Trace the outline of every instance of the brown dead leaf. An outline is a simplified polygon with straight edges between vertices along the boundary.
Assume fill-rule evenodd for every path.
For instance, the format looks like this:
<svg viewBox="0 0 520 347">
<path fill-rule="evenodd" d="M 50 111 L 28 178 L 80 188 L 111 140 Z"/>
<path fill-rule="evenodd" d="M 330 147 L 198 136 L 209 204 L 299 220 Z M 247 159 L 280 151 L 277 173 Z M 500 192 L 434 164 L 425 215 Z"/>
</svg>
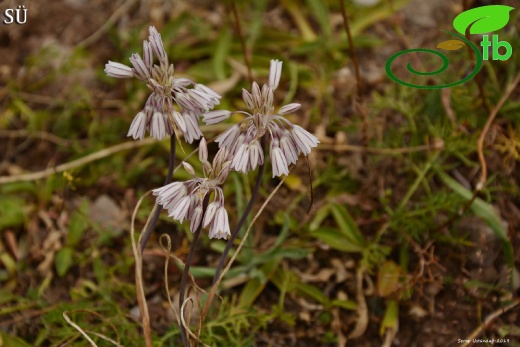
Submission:
<svg viewBox="0 0 520 347">
<path fill-rule="evenodd" d="M 48 233 L 41 246 L 41 252 L 44 256 L 44 260 L 39 264 L 37 269 L 39 273 L 46 276 L 51 272 L 51 270 L 56 252 L 61 249 L 62 245 L 61 239 L 62 237 L 62 233 L 56 227 L 52 221 L 51 217 L 44 211 L 41 211 L 37 214 L 44 223 L 48 229 Z"/>
<path fill-rule="evenodd" d="M 18 246 L 15 234 L 12 230 L 6 230 L 4 233 L 4 239 L 7 247 L 15 259 L 18 260 L 20 259 L 19 255 Z"/>
<path fill-rule="evenodd" d="M 344 334 L 342 330 L 343 322 L 340 316 L 340 308 L 336 307 L 334 308 L 333 308 L 331 313 L 332 313 L 333 318 L 331 326 L 332 330 L 336 335 L 338 339 L 337 344 L 338 347 L 345 347 L 348 340 L 346 336 Z"/>
<path fill-rule="evenodd" d="M 369 322 L 368 313 L 368 309 L 364 293 L 363 285 L 363 281 L 365 270 L 361 267 L 357 269 L 356 278 L 356 295 L 357 307 L 356 312 L 358 317 L 356 321 L 356 324 L 353 330 L 349 335 L 349 338 L 358 338 L 362 336 L 365 332 L 368 326 L 368 320 Z"/>
<path fill-rule="evenodd" d="M 336 273 L 335 269 L 328 268 L 320 270 L 317 274 L 304 273 L 297 271 L 296 271 L 303 282 L 328 282 L 331 277 Z"/>
<path fill-rule="evenodd" d="M 337 258 L 335 258 L 331 260 L 332 267 L 333 266 L 335 271 L 336 283 L 341 283 L 348 279 L 349 279 L 353 278 L 353 274 L 347 271 L 345 263 L 341 260 Z"/>
</svg>

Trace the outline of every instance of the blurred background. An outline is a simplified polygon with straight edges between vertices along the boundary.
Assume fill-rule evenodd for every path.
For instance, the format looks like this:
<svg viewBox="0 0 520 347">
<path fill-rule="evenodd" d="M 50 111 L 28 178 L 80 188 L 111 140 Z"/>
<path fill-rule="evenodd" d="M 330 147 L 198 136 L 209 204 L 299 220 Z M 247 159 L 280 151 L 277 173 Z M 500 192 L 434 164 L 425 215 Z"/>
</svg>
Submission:
<svg viewBox="0 0 520 347">
<path fill-rule="evenodd" d="M 413 89 L 392 81 L 384 71 L 388 57 L 407 48 L 429 48 L 453 38 L 440 30 L 454 31 L 452 21 L 461 11 L 493 3 L 519 7 L 518 1 L 370 0 L 344 1 L 361 76 L 358 83 L 339 1 L 314 0 L 246 1 L 87 0 L 25 1 L 0 1 L 0 148 L 0 346 L 87 346 L 87 340 L 62 317 L 64 312 L 99 345 L 143 346 L 135 289 L 134 264 L 129 231 L 131 216 L 139 197 L 163 184 L 168 164 L 169 141 L 134 141 L 126 137 L 131 121 L 147 100 L 148 89 L 136 80 L 109 79 L 102 71 L 108 60 L 129 64 L 131 53 L 140 53 L 150 25 L 157 26 L 177 75 L 208 85 L 224 96 L 218 109 L 244 109 L 241 88 L 250 89 L 244 55 L 232 10 L 235 5 L 255 80 L 262 84 L 268 80 L 270 58 L 285 62 L 274 104 L 301 103 L 303 107 L 288 119 L 315 134 L 322 142 L 309 156 L 312 176 L 302 158 L 260 216 L 237 260 L 221 285 L 220 296 L 202 331 L 201 340 L 211 346 L 459 346 L 463 338 L 506 339 L 502 346 L 520 346 L 520 269 L 520 90 L 517 86 L 520 67 L 518 9 L 511 11 L 509 25 L 495 33 L 513 46 L 513 56 L 507 61 L 486 61 L 476 79 L 446 90 Z M 179 329 L 167 299 L 177 294 L 181 272 L 173 260 L 167 267 L 169 292 L 165 288 L 164 267 L 166 254 L 159 242 L 160 234 L 170 235 L 175 255 L 185 260 L 192 238 L 187 224 L 180 225 L 163 214 L 143 256 L 143 274 L 155 346 L 180 346 Z M 461 79 L 473 70 L 475 59 L 466 48 L 444 52 L 450 59 L 450 69 L 443 75 L 421 78 L 406 73 L 408 58 L 396 61 L 391 69 L 403 80 L 434 85 Z M 207 289 L 225 242 L 202 238 L 191 270 L 199 286 Z M 224 189 L 231 226 L 235 225 L 249 198 L 255 175 L 231 174 Z M 266 173 L 252 217 L 280 180 Z M 411 58 L 416 67 L 433 70 L 440 65 L 434 56 L 418 55 Z M 6 9 L 27 9 L 24 24 L 6 24 Z M 137 213 L 136 226 L 142 228 L 155 201 L 148 196 Z M 481 193 L 474 194 L 483 172 L 477 143 L 481 136 L 487 172 Z M 202 129 L 211 140 L 237 119 Z M 176 150 L 179 162 L 197 146 L 184 143 Z M 188 174 L 180 169 L 174 179 L 188 179 Z M 479 34 L 470 37 L 479 48 Z M 312 180 L 314 199 L 308 189 Z M 189 160 L 199 170 L 199 162 Z"/>
</svg>

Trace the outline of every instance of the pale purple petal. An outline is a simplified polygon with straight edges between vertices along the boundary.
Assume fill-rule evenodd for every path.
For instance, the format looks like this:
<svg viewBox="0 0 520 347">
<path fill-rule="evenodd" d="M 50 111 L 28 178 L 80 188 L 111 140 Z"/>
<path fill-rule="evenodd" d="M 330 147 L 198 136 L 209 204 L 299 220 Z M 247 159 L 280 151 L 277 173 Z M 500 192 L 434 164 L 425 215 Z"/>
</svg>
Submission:
<svg viewBox="0 0 520 347">
<path fill-rule="evenodd" d="M 224 207 L 220 207 L 216 214 L 210 229 L 209 238 L 225 239 L 231 235 L 229 225 L 229 221 L 227 212 Z"/>
<path fill-rule="evenodd" d="M 269 81 L 269 85 L 274 91 L 278 86 L 281 75 L 282 65 L 282 61 L 275 60 L 271 60 L 270 65 Z"/>
<path fill-rule="evenodd" d="M 172 208 L 168 216 L 172 217 L 182 223 L 186 217 L 188 213 L 191 201 L 191 195 L 190 197 L 189 195 L 184 197 L 179 201 L 177 205 Z"/>
<path fill-rule="evenodd" d="M 313 135 L 306 130 L 301 127 L 297 125 L 293 125 L 291 132 L 292 137 L 299 150 L 305 154 L 303 155 L 307 155 L 311 152 L 311 148 L 316 147 L 320 141 Z"/>
<path fill-rule="evenodd" d="M 184 117 L 178 112 L 173 110 L 172 115 L 175 122 L 175 123 L 179 129 L 183 132 L 184 132 L 187 130 L 187 126 Z"/>
<path fill-rule="evenodd" d="M 150 130 L 150 136 L 156 138 L 160 140 L 165 137 L 167 136 L 167 124 L 165 124 L 165 120 L 163 116 L 164 115 L 159 112 L 155 112 L 153 115 L 149 126 Z"/>
<path fill-rule="evenodd" d="M 276 176 L 287 175 L 289 174 L 288 165 L 285 157 L 279 147 L 276 146 L 271 148 L 270 156 L 271 158 L 273 174 L 273 178 Z"/>
<path fill-rule="evenodd" d="M 238 124 L 233 126 L 228 129 L 223 133 L 216 138 L 215 142 L 219 143 L 220 147 L 223 147 L 230 148 L 237 139 L 240 133 L 240 127 Z"/>
<path fill-rule="evenodd" d="M 251 109 L 254 109 L 254 104 L 252 95 L 245 89 L 242 89 L 242 97 L 247 107 Z"/>
<path fill-rule="evenodd" d="M 191 233 L 195 232 L 201 223 L 202 219 L 202 213 L 203 211 L 201 207 L 199 206 L 197 206 L 194 210 L 191 218 L 190 229 Z"/>
<path fill-rule="evenodd" d="M 231 112 L 226 110 L 214 110 L 216 111 L 211 111 L 203 114 L 203 122 L 204 122 L 209 125 L 219 123 L 229 118 L 231 114 Z"/>
<path fill-rule="evenodd" d="M 206 210 L 203 221 L 203 226 L 204 228 L 208 226 L 212 221 L 214 217 L 216 212 L 220 206 L 221 205 L 217 202 L 213 202 L 209 204 Z"/>
<path fill-rule="evenodd" d="M 252 95 L 254 103 L 256 107 L 256 108 L 260 108 L 262 104 L 262 98 L 261 91 L 257 83 L 255 82 L 253 82 L 252 89 Z"/>
<path fill-rule="evenodd" d="M 301 104 L 295 103 L 290 103 L 292 104 L 288 104 L 280 108 L 278 112 L 279 115 L 284 115 L 292 113 L 298 110 L 301 106 Z"/>
<path fill-rule="evenodd" d="M 133 71 L 132 68 L 120 63 L 109 61 L 105 66 L 105 72 L 108 76 L 118 78 L 127 78 L 134 77 Z"/>
<path fill-rule="evenodd" d="M 144 137 L 146 132 L 147 122 L 147 117 L 146 113 L 141 111 L 134 118 L 132 122 L 129 130 L 127 136 L 132 136 L 133 139 L 138 139 L 142 140 Z"/>
<path fill-rule="evenodd" d="M 164 48 L 164 47 L 161 36 L 154 26 L 150 26 L 149 31 L 150 36 L 149 37 L 150 44 L 153 50 L 157 56 L 159 60 L 162 65 L 168 65 L 168 60 L 166 52 Z"/>
<path fill-rule="evenodd" d="M 196 176 L 194 168 L 188 163 L 183 161 L 182 164 L 184 168 L 187 172 L 193 176 Z"/>
<path fill-rule="evenodd" d="M 263 164 L 264 160 L 264 156 L 262 148 L 259 142 L 258 141 L 254 141 L 254 142 L 250 144 L 249 152 L 249 156 L 250 168 L 252 170 L 256 169 L 257 165 L 262 164 Z"/>
<path fill-rule="evenodd" d="M 153 50 L 149 42 L 145 40 L 143 43 L 143 60 L 146 66 L 150 69 L 153 67 Z"/>
<path fill-rule="evenodd" d="M 139 55 L 140 54 L 132 54 L 132 58 L 131 56 L 130 61 L 131 62 L 134 68 L 136 73 L 141 79 L 146 80 L 151 77 L 149 70 L 145 63 Z"/>
<path fill-rule="evenodd" d="M 196 90 L 199 90 L 205 93 L 218 100 L 219 98 L 220 100 L 221 96 L 213 90 L 210 88 L 202 84 L 196 84 L 195 87 Z"/>
<path fill-rule="evenodd" d="M 183 135 L 186 141 L 191 144 L 193 141 L 198 139 L 203 135 L 201 131 L 200 130 L 198 122 L 196 120 L 196 116 L 192 114 L 188 113 L 184 113 L 184 118 L 186 125 L 187 128 Z"/>
<path fill-rule="evenodd" d="M 208 160 L 208 150 L 206 141 L 204 137 L 202 137 L 199 143 L 199 159 L 201 163 L 207 162 Z"/>
<path fill-rule="evenodd" d="M 236 171 L 246 173 L 248 172 L 249 158 L 249 153 L 248 144 L 245 143 L 240 146 L 235 154 L 231 165 Z"/>
</svg>

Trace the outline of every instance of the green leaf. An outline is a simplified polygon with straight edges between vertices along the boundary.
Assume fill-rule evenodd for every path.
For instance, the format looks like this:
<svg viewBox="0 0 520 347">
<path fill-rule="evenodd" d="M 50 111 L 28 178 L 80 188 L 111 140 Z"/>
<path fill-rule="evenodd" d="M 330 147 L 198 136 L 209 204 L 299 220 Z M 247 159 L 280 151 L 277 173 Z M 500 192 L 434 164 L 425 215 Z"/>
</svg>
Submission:
<svg viewBox="0 0 520 347">
<path fill-rule="evenodd" d="M 226 59 L 229 53 L 231 43 L 232 35 L 230 30 L 226 28 L 220 32 L 219 36 L 216 41 L 214 50 L 213 59 L 213 68 L 216 76 L 218 80 L 222 80 L 226 78 Z"/>
<path fill-rule="evenodd" d="M 321 26 L 322 32 L 328 39 L 331 35 L 331 27 L 329 19 L 329 10 L 326 1 L 318 0 L 307 0 L 307 4 L 308 4 L 313 14 L 316 18 Z"/>
<path fill-rule="evenodd" d="M 83 235 L 88 226 L 88 223 L 82 212 L 74 211 L 71 216 L 68 229 L 67 240 L 67 245 L 71 247 L 75 246 L 80 242 Z"/>
<path fill-rule="evenodd" d="M 30 347 L 30 345 L 23 340 L 17 337 L 6 334 L 8 333 L 0 332 L 0 346 L 3 347 Z"/>
<path fill-rule="evenodd" d="M 476 198 L 472 204 L 471 209 L 476 215 L 484 220 L 493 231 L 496 236 L 501 240 L 505 259 L 510 269 L 514 269 L 514 251 L 506 230 L 495 208 L 491 205 L 479 198 Z M 445 184 L 455 192 L 468 201 L 472 198 L 473 193 L 460 184 L 444 172 L 438 171 L 438 175 Z"/>
<path fill-rule="evenodd" d="M 356 302 L 349 300 L 342 300 L 336 299 L 331 302 L 332 306 L 340 307 L 349 310 L 353 310 L 354 312 L 357 308 L 357 306 Z"/>
<path fill-rule="evenodd" d="M 317 211 L 316 212 L 313 219 L 309 225 L 309 229 L 312 233 L 312 231 L 316 231 L 321 225 L 325 219 L 329 216 L 330 212 L 330 205 L 326 204 Z"/>
<path fill-rule="evenodd" d="M 513 7 L 502 5 L 491 5 L 474 8 L 463 12 L 456 17 L 453 22 L 453 25 L 456 30 L 464 36 L 469 27 L 469 34 L 483 34 L 496 31 L 506 26 L 509 21 L 509 12 L 513 10 Z"/>
<path fill-rule="evenodd" d="M 257 277 L 250 280 L 243 289 L 240 295 L 238 307 L 250 307 L 263 290 L 267 284 L 267 281 L 263 281 L 258 277 Z M 260 270 L 263 274 L 264 279 L 270 279 L 274 273 L 278 268 L 281 259 L 274 258 L 267 262 Z"/>
<path fill-rule="evenodd" d="M 296 290 L 299 294 L 304 295 L 320 303 L 321 304 L 328 306 L 330 302 L 329 297 L 323 293 L 323 291 L 312 285 L 301 282 L 297 284 L 296 289 Z"/>
<path fill-rule="evenodd" d="M 382 335 L 384 334 L 386 329 L 395 329 L 398 323 L 398 319 L 399 311 L 398 302 L 395 300 L 391 300 L 388 304 L 383 320 L 380 327 L 380 334 Z"/>
<path fill-rule="evenodd" d="M 23 210 L 24 202 L 23 200 L 17 197 L 11 196 L 0 196 L 0 230 L 9 227 L 15 227 L 23 224 L 25 220 L 25 214 Z"/>
<path fill-rule="evenodd" d="M 56 253 L 55 263 L 56 271 L 58 275 L 58 276 L 63 277 L 67 272 L 71 265 L 72 265 L 73 251 L 70 247 L 65 247 L 61 249 Z"/>
<path fill-rule="evenodd" d="M 380 267 L 378 275 L 378 281 L 377 286 L 378 292 L 381 297 L 386 297 L 394 293 L 400 288 L 401 269 L 399 265 L 392 261 L 387 261 Z"/>
<path fill-rule="evenodd" d="M 366 247 L 366 241 L 360 231 L 357 225 L 344 206 L 332 202 L 331 209 L 332 213 L 339 227 L 339 231 L 343 233 L 347 238 L 350 242 L 362 248 Z"/>
<path fill-rule="evenodd" d="M 362 252 L 364 248 L 358 245 L 351 242 L 345 235 L 334 228 L 328 227 L 321 227 L 321 228 L 310 234 L 314 237 L 327 244 L 333 248 L 340 251 L 349 252 Z"/>
<path fill-rule="evenodd" d="M 4 289 L 0 289 L 0 305 L 2 305 L 6 303 L 15 299 L 17 297 L 10 292 Z"/>
</svg>

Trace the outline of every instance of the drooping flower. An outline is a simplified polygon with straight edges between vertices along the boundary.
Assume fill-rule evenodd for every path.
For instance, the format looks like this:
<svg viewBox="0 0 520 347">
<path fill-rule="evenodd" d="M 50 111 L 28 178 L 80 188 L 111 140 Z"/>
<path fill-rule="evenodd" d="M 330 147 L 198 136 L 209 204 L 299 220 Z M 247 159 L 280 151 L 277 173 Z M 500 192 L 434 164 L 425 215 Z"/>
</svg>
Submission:
<svg viewBox="0 0 520 347">
<path fill-rule="evenodd" d="M 204 228 L 209 226 L 209 238 L 227 239 L 231 235 L 230 231 L 228 214 L 224 206 L 224 193 L 220 187 L 226 179 L 231 169 L 231 157 L 229 152 L 226 148 L 222 148 L 217 152 L 212 165 L 207 159 L 208 153 L 206 141 L 202 138 L 199 145 L 199 158 L 203 166 L 204 178 L 198 177 L 190 164 L 183 162 L 183 165 L 187 172 L 191 174 L 193 178 L 184 182 L 174 182 L 152 191 L 157 198 L 157 203 L 169 211 L 169 216 L 181 223 L 190 220 L 190 229 L 193 233 L 201 224 Z M 203 201 L 205 197 L 213 193 L 213 199 L 207 206 L 205 213 L 203 213 Z"/>
<path fill-rule="evenodd" d="M 105 68 L 106 75 L 117 78 L 129 78 L 134 77 L 146 84 L 152 92 L 146 102 L 144 109 L 136 115 L 127 134 L 135 139 L 144 139 L 146 130 L 150 131 L 150 136 L 161 139 L 174 133 L 182 133 L 186 141 L 190 143 L 202 136 L 199 126 L 199 119 L 203 113 L 210 111 L 219 103 L 221 96 L 209 88 L 185 78 L 174 78 L 174 65 L 170 64 L 159 32 L 152 25 L 149 29 L 149 41 L 143 41 L 143 57 L 136 53 L 131 56 L 130 60 L 132 68 L 120 63 L 109 61 Z M 154 55 L 158 57 L 159 65 L 154 64 Z"/>
<path fill-rule="evenodd" d="M 264 163 L 264 153 L 259 141 L 265 134 L 270 142 L 269 156 L 271 160 L 273 176 L 287 175 L 289 171 L 288 167 L 296 162 L 300 154 L 307 156 L 320 142 L 315 136 L 301 127 L 292 123 L 282 116 L 296 112 L 301 106 L 298 102 L 284 105 L 275 112 L 273 104 L 274 92 L 278 86 L 282 68 L 282 62 L 277 60 L 271 60 L 269 82 L 261 87 L 253 81 L 251 93 L 244 89 L 242 91 L 242 98 L 251 112 L 240 111 L 234 112 L 223 110 L 211 111 L 203 114 L 203 121 L 207 124 L 216 124 L 228 118 L 234 113 L 246 114 L 246 118 L 239 123 L 230 127 L 215 140 L 221 148 L 227 148 L 233 157 L 231 168 L 237 171 L 246 173 Z"/>
</svg>

